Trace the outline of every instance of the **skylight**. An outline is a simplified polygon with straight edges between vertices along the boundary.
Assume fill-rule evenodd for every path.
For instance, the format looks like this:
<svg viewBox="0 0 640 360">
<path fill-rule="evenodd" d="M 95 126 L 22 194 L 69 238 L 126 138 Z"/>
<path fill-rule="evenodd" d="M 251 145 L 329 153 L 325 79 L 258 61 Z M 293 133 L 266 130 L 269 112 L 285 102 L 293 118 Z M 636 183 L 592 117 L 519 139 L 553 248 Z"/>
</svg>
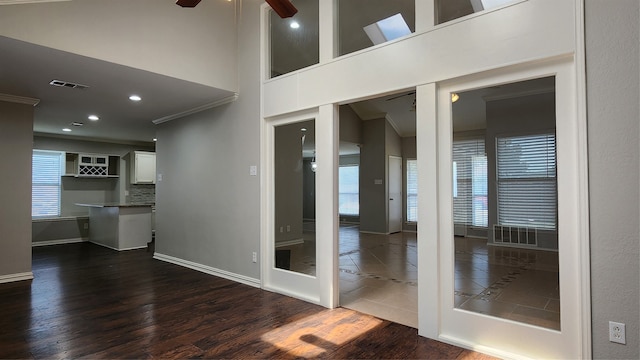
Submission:
<svg viewBox="0 0 640 360">
<path fill-rule="evenodd" d="M 376 45 L 399 38 L 403 36 L 411 34 L 411 31 L 406 22 L 400 13 L 381 20 L 375 23 L 369 25 L 363 28 L 366 33 L 375 46 Z"/>
</svg>

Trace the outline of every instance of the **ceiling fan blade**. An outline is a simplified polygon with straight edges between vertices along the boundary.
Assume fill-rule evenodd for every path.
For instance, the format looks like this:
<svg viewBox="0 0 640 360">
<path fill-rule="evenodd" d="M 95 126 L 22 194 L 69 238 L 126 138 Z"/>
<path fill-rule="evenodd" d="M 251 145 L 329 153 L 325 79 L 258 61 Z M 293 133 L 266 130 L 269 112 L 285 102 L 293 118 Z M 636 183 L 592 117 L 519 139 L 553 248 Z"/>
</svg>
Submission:
<svg viewBox="0 0 640 360">
<path fill-rule="evenodd" d="M 296 14 L 298 10 L 296 8 L 289 0 L 265 0 L 279 16 L 283 18 L 291 17 Z"/>
<path fill-rule="evenodd" d="M 405 96 L 409 96 L 415 94 L 415 91 L 413 91 L 408 93 L 399 95 L 386 99 L 386 101 L 394 100 Z"/>
<path fill-rule="evenodd" d="M 188 7 L 192 8 L 196 6 L 202 0 L 177 0 L 176 3 L 178 5 L 182 7 Z"/>
</svg>

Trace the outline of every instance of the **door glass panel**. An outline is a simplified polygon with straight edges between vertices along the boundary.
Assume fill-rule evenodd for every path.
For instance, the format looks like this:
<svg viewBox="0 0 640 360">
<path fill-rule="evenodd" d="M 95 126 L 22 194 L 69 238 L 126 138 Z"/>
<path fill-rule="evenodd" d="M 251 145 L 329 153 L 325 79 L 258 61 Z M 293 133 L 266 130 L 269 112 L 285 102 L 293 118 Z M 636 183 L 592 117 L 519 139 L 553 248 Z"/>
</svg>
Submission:
<svg viewBox="0 0 640 360">
<path fill-rule="evenodd" d="M 288 124 L 275 127 L 275 170 L 275 267 L 280 269 L 293 271 L 315 276 L 316 272 L 315 210 L 315 172 L 317 168 L 315 161 L 315 120 Z"/>
<path fill-rule="evenodd" d="M 281 19 L 272 9 L 269 16 L 270 22 L 270 77 L 272 78 L 319 63 L 319 9 L 318 0 L 293 0 L 292 2 L 298 11 L 293 17 Z"/>
<path fill-rule="evenodd" d="M 338 31 L 339 43 L 338 56 L 344 55 L 411 34 L 415 31 L 415 0 L 338 0 Z"/>
<path fill-rule="evenodd" d="M 435 2 L 436 24 L 440 24 L 478 12 L 498 7 L 508 3 L 514 2 L 516 0 L 436 0 Z"/>
<path fill-rule="evenodd" d="M 464 92 L 452 96 L 453 141 L 452 145 L 454 242 L 455 246 L 455 274 L 454 303 L 456 308 L 508 319 L 552 329 L 560 330 L 560 308 L 558 250 L 557 179 L 555 140 L 555 77 L 548 77 Z"/>
</svg>

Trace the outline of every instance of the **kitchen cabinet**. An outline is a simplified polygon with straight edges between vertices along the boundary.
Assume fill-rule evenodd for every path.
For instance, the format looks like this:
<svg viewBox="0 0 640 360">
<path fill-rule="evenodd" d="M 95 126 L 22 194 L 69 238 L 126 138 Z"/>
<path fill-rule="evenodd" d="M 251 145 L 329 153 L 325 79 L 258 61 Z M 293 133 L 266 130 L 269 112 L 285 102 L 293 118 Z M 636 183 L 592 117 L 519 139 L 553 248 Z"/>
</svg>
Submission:
<svg viewBox="0 0 640 360">
<path fill-rule="evenodd" d="M 120 157 L 117 155 L 93 154 L 89 153 L 75 153 L 67 152 L 65 155 L 65 172 L 64 176 L 82 177 L 91 178 L 110 178 L 119 177 L 119 163 Z"/>
<path fill-rule="evenodd" d="M 156 154 L 153 152 L 139 151 L 135 151 L 130 154 L 131 165 L 130 180 L 131 184 L 155 184 L 156 172 Z"/>
</svg>

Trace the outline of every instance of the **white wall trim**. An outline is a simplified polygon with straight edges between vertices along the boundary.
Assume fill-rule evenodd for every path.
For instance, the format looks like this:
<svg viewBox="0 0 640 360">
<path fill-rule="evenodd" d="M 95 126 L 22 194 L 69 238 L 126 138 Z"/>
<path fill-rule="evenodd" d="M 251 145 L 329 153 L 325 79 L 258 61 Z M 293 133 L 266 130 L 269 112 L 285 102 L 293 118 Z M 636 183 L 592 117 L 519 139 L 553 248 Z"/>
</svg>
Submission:
<svg viewBox="0 0 640 360">
<path fill-rule="evenodd" d="M 180 118 L 203 111 L 219 106 L 230 103 L 238 99 L 239 95 L 240 94 L 236 93 L 228 97 L 209 103 L 187 110 L 174 114 L 157 119 L 151 121 L 157 125 L 166 122 Z"/>
<path fill-rule="evenodd" d="M 591 296 L 591 282 L 590 217 L 588 152 L 587 115 L 586 55 L 585 32 L 585 17 L 584 0 L 575 0 L 575 18 L 576 34 L 575 45 L 576 93 L 576 117 L 579 123 L 578 130 L 578 146 L 580 150 L 577 165 L 579 184 L 578 194 L 580 202 L 579 206 L 580 210 L 578 228 L 579 236 L 582 240 L 579 257 L 580 261 L 581 303 L 581 322 L 582 358 L 593 358 L 592 339 Z"/>
<path fill-rule="evenodd" d="M 155 252 L 153 258 L 158 260 L 167 262 L 211 275 L 223 278 L 237 282 L 254 287 L 259 288 L 261 284 L 259 279 L 257 279 L 233 273 L 205 265 L 189 261 L 163 254 Z"/>
<path fill-rule="evenodd" d="M 10 102 L 35 106 L 40 102 L 40 99 L 32 98 L 28 97 L 24 97 L 7 94 L 0 93 L 0 101 Z"/>
<path fill-rule="evenodd" d="M 0 276 L 0 283 L 6 283 L 19 281 L 28 280 L 32 280 L 34 277 L 32 272 L 22 272 L 24 273 L 19 273 L 4 275 Z"/>
<path fill-rule="evenodd" d="M 67 239 L 61 239 L 51 240 L 32 242 L 32 247 L 37 247 L 54 245 L 67 244 L 86 242 L 90 242 L 88 238 L 69 238 Z"/>
</svg>

